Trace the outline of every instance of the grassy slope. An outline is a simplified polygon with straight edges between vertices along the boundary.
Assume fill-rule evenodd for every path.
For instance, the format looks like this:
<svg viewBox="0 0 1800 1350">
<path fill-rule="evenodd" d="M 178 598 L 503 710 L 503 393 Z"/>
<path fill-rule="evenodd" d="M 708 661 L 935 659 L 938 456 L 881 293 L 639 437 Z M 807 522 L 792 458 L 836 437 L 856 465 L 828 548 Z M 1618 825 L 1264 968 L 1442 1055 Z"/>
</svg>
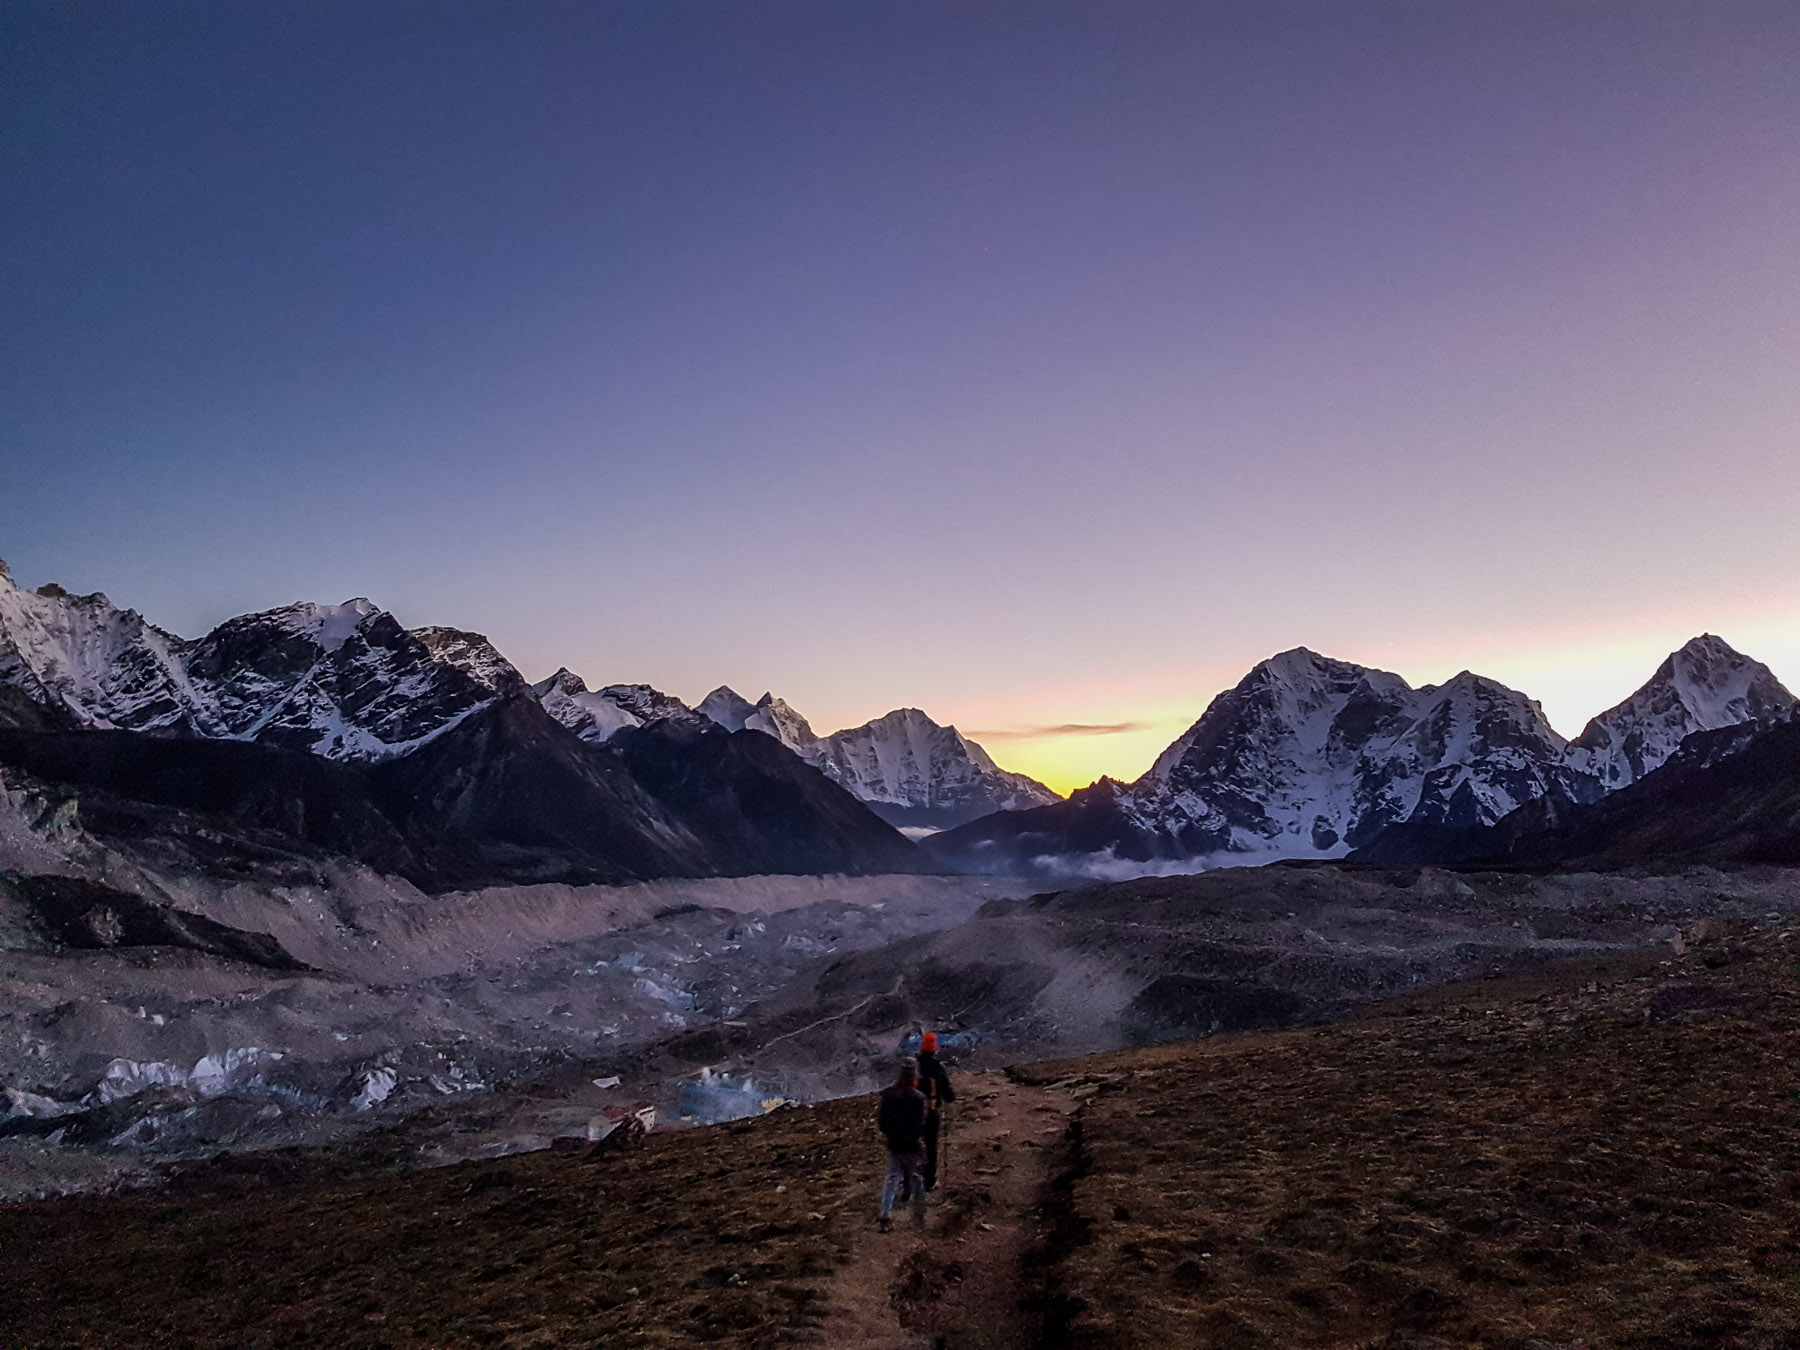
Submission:
<svg viewBox="0 0 1800 1350">
<path fill-rule="evenodd" d="M 1800 1265 L 1790 1227 L 1800 1114 L 1793 1101 L 1800 1026 L 1799 944 L 1765 937 L 1708 943 L 1669 963 L 1584 981 L 1567 969 L 1531 983 L 1460 986 L 1322 1031 L 1164 1048 L 1083 1067 L 1107 1073 L 1084 1112 L 1063 1227 L 1070 1244 L 1060 1270 L 1069 1345 L 1226 1346 L 1755 1347 L 1800 1344 Z"/>
<path fill-rule="evenodd" d="M 343 1347 L 678 1345 L 748 1338 L 758 1343 L 813 1321 L 821 1276 L 832 1270 L 848 1220 L 832 1212 L 853 1197 L 858 1227 L 871 1209 L 865 1102 L 852 1100 L 766 1118 L 754 1124 L 659 1135 L 639 1150 L 587 1160 L 550 1152 L 435 1170 L 323 1185 L 282 1184 L 236 1194 L 16 1206 L 0 1212 L 0 1345 L 37 1347 Z"/>
<path fill-rule="evenodd" d="M 1049 1301 L 1045 1344 L 1107 1346 L 1763 1347 L 1800 1343 L 1800 1257 L 1789 1229 L 1800 1115 L 1791 1096 L 1800 1037 L 1799 939 L 1739 933 L 1696 944 L 1683 955 L 1448 988 L 1321 1030 L 1218 1038 L 1018 1071 L 1022 1091 L 1053 1080 L 1082 1103 L 1046 1200 L 1057 1236 L 1018 1273 L 1019 1293 Z M 255 1170 L 217 1174 L 214 1193 L 0 1209 L 0 1342 L 8 1346 L 610 1346 L 815 1340 L 844 1260 L 900 1262 L 905 1248 L 868 1245 L 875 1165 L 866 1100 L 849 1100 L 733 1126 L 655 1136 L 641 1150 L 589 1162 L 556 1152 L 353 1182 L 257 1181 Z M 994 1344 L 991 1328 L 950 1331 L 945 1345 Z"/>
</svg>

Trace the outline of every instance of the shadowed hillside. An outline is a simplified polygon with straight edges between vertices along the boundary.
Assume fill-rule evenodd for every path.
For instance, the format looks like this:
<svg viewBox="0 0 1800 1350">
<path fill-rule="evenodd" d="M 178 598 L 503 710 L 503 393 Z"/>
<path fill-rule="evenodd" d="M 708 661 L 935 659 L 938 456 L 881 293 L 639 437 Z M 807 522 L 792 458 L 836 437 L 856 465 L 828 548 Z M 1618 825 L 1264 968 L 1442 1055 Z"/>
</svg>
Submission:
<svg viewBox="0 0 1800 1350">
<path fill-rule="evenodd" d="M 1791 865 L 1800 861 L 1800 722 L 1788 721 L 1760 727 L 1742 726 L 1694 735 L 1663 765 L 1626 788 L 1590 804 L 1571 806 L 1541 800 L 1522 807 L 1491 826 L 1463 830 L 1407 825 L 1393 827 L 1351 858 L 1360 862 L 1502 862 L 1531 866 L 1631 867 L 1647 864 L 1756 863 Z"/>
</svg>

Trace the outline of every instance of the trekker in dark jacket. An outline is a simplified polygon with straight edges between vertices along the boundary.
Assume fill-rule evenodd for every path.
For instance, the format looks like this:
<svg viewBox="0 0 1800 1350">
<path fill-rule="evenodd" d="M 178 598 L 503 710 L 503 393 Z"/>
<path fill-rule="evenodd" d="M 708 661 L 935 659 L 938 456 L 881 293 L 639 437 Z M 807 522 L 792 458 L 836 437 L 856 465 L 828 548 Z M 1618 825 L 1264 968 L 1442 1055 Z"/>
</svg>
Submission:
<svg viewBox="0 0 1800 1350">
<path fill-rule="evenodd" d="M 888 1162 L 878 1219 L 882 1232 L 890 1231 L 893 1205 L 897 1194 L 904 1192 L 911 1201 L 916 1223 L 924 1224 L 924 1136 L 927 1114 L 926 1097 L 918 1089 L 915 1067 L 911 1060 L 903 1060 L 895 1083 L 879 1094 L 876 1118 L 878 1127 L 887 1144 Z"/>
<path fill-rule="evenodd" d="M 955 1101 L 955 1095 L 945 1068 L 937 1056 L 937 1038 L 934 1032 L 925 1032 L 921 1040 L 921 1052 L 918 1058 L 920 1084 L 927 1101 L 927 1112 L 924 1130 L 925 1161 L 924 1170 L 924 1187 L 928 1192 L 936 1187 L 939 1155 L 939 1143 L 942 1121 L 942 1107 Z"/>
</svg>

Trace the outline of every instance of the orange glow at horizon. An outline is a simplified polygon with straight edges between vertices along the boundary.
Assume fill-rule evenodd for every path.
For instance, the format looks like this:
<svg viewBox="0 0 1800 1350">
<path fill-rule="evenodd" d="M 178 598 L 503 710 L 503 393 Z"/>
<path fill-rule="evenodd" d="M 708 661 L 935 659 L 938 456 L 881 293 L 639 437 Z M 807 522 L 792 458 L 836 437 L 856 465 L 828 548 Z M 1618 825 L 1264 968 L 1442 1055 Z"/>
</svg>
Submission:
<svg viewBox="0 0 1800 1350">
<path fill-rule="evenodd" d="M 1768 666 L 1789 689 L 1800 693 L 1800 616 L 1746 608 L 1701 620 L 1689 613 L 1561 632 L 1483 636 L 1457 644 L 1457 651 L 1396 648 L 1358 652 L 1326 651 L 1322 654 L 1400 673 L 1415 687 L 1440 683 L 1466 668 L 1497 680 L 1539 701 L 1551 726 L 1566 739 L 1577 736 L 1592 717 L 1621 702 L 1648 680 L 1667 655 L 1701 632 L 1715 632 L 1743 654 Z M 1071 731 L 1056 727 L 964 731 L 1004 769 L 1026 774 L 1064 796 L 1104 775 L 1127 783 L 1144 774 L 1164 748 L 1192 725 L 1215 695 L 1231 687 L 1247 668 L 1234 676 L 1215 676 L 1209 689 L 1197 671 L 1190 703 L 1170 695 L 1170 688 L 1184 682 L 1174 672 L 1153 691 L 1146 680 L 1138 707 L 1110 705 L 1103 711 L 1124 730 Z M 1068 704 L 1092 709 L 1091 698 L 1070 696 Z"/>
<path fill-rule="evenodd" d="M 1128 783 L 1143 774 L 1168 744 L 1181 734 L 1200 713 L 1198 707 L 1192 715 L 1138 720 L 1131 731 L 1096 735 L 1075 733 L 1007 734 L 1003 737 L 964 733 L 981 745 L 1001 768 L 1030 776 L 1065 797 L 1073 790 L 1087 786 L 1103 775 Z"/>
</svg>

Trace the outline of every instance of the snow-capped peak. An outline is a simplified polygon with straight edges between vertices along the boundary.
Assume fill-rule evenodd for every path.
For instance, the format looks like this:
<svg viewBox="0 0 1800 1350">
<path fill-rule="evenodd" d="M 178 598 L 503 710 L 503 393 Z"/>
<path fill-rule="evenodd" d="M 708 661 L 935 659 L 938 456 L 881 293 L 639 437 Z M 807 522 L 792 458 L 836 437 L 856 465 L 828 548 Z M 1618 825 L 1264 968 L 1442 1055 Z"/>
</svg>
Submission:
<svg viewBox="0 0 1800 1350">
<path fill-rule="evenodd" d="M 252 617 L 311 639 L 325 655 L 333 654 L 370 618 L 383 612 L 367 597 L 356 597 L 337 605 L 300 602 L 277 608 Z"/>
<path fill-rule="evenodd" d="M 549 678 L 531 687 L 545 711 L 586 741 L 603 742 L 623 728 L 641 725 L 643 719 L 604 692 L 590 692 L 581 678 L 564 667 Z"/>
<path fill-rule="evenodd" d="M 541 699 L 552 692 L 573 696 L 589 692 L 584 680 L 566 667 L 561 667 L 551 676 L 530 686 L 532 692 Z"/>
<path fill-rule="evenodd" d="M 819 740 L 804 717 L 783 700 L 766 691 L 753 710 L 743 721 L 743 729 L 760 731 L 773 737 L 804 758 L 811 758 Z"/>
<path fill-rule="evenodd" d="M 814 759 L 812 751 L 819 739 L 803 716 L 784 700 L 767 691 L 756 703 L 751 703 L 727 686 L 720 686 L 701 700 L 695 711 L 728 731 L 755 730 L 770 735 L 804 758 Z"/>
<path fill-rule="evenodd" d="M 1235 687 L 1218 695 L 1189 730 L 1163 751 L 1145 777 L 1166 784 L 1179 766 L 1210 755 L 1234 738 L 1246 745 L 1259 744 L 1261 755 L 1276 754 L 1305 759 L 1332 755 L 1335 745 L 1338 760 L 1355 753 L 1375 725 L 1393 714 L 1414 691 L 1399 675 L 1325 657 L 1303 647 L 1287 650 L 1255 665 Z M 1266 729 L 1246 742 L 1234 731 L 1242 724 Z"/>
<path fill-rule="evenodd" d="M 1563 744 L 1531 699 L 1492 680 L 1465 671 L 1439 685 L 1416 690 L 1398 675 L 1328 658 L 1300 647 L 1258 664 L 1233 688 L 1216 697 L 1195 724 L 1164 752 L 1124 799 L 1133 822 L 1167 857 L 1249 852 L 1278 856 L 1334 856 L 1401 820 L 1416 819 L 1445 824 L 1485 823 L 1551 790 L 1564 791 Z"/>
<path fill-rule="evenodd" d="M 1690 733 L 1785 716 L 1795 705 L 1795 698 L 1763 664 L 1741 654 L 1716 635 L 1702 633 L 1666 658 L 1647 683 L 1618 705 L 1594 718 L 1570 747 L 1571 762 L 1598 779 L 1608 791 L 1627 785 L 1662 764 Z"/>
<path fill-rule="evenodd" d="M 205 717 L 200 700 L 188 681 L 179 656 L 180 640 L 148 623 L 133 610 L 119 610 L 101 593 L 77 596 L 52 583 L 30 593 L 17 588 L 8 570 L 0 573 L 0 683 L 16 685 L 37 702 L 65 707 L 80 725 L 102 728 L 122 726 L 203 734 Z"/>
<path fill-rule="evenodd" d="M 727 730 L 735 732 L 743 730 L 747 720 L 757 711 L 757 705 L 745 699 L 729 687 L 721 685 L 703 698 L 697 706 L 697 711 Z"/>
<path fill-rule="evenodd" d="M 441 625 L 433 625 L 410 630 L 411 635 L 423 643 L 434 659 L 457 668 L 494 693 L 510 693 L 524 687 L 525 682 L 517 670 L 484 635 Z"/>
<path fill-rule="evenodd" d="M 1060 800 L 1052 791 L 1028 777 L 999 769 L 985 751 L 951 726 L 940 725 L 920 709 L 903 707 L 855 728 L 849 728 L 816 740 L 810 757 L 825 772 L 893 823 L 905 826 L 951 826 L 995 810 L 1027 809 Z"/>
<path fill-rule="evenodd" d="M 710 726 L 710 720 L 675 696 L 667 694 L 646 683 L 620 683 L 606 686 L 597 693 L 633 714 L 643 722 L 668 722 L 695 727 Z"/>
<path fill-rule="evenodd" d="M 678 699 L 643 683 L 610 685 L 590 692 L 583 680 L 565 667 L 558 670 L 554 675 L 530 687 L 546 711 L 585 740 L 603 742 L 622 729 L 652 722 L 670 722 L 693 726 L 707 726 L 708 720 Z"/>
<path fill-rule="evenodd" d="M 264 741 L 335 758 L 376 759 L 399 754 L 444 729 L 494 696 L 495 690 L 449 660 L 438 660 L 426 642 L 402 630 L 393 618 L 362 596 L 338 605 L 299 603 L 227 620 L 198 641 L 182 641 L 98 595 L 75 596 L 52 584 L 26 594 L 9 577 L 0 584 L 0 683 L 13 684 L 39 702 L 67 707 L 79 725 L 161 734 Z M 491 661 L 507 665 L 489 646 Z"/>
<path fill-rule="evenodd" d="M 700 702 L 699 711 L 729 730 L 756 730 L 772 736 L 862 800 L 891 823 L 908 828 L 945 828 L 996 810 L 1028 808 L 1060 800 L 1051 790 L 1027 777 L 1000 769 L 980 746 L 914 708 L 897 709 L 867 723 L 822 737 L 814 732 L 806 718 L 784 700 L 767 692 L 754 705 L 723 685 Z"/>
</svg>

